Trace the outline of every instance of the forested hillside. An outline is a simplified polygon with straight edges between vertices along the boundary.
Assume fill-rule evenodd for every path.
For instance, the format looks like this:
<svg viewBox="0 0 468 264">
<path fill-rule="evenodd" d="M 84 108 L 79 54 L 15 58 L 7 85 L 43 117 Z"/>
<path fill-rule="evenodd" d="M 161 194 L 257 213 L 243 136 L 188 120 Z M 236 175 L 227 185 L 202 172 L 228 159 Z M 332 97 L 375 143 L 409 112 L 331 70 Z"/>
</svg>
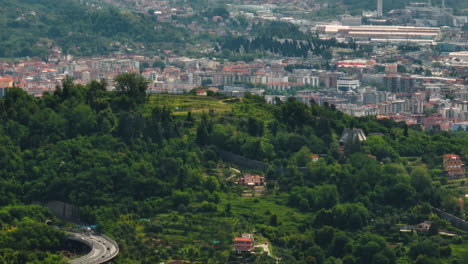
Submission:
<svg viewBox="0 0 468 264">
<path fill-rule="evenodd" d="M 431 212 L 431 205 L 459 215 L 458 198 L 464 183 L 449 183 L 441 168 L 441 156 L 448 153 L 460 154 L 465 161 L 468 157 L 468 137 L 462 133 L 435 132 L 431 134 L 388 120 L 377 120 L 373 117 L 352 118 L 338 111 L 332 106 L 305 105 L 293 99 L 274 105 L 266 104 L 262 97 L 249 95 L 242 99 L 215 97 L 161 95 L 148 97 L 145 92 L 146 81 L 134 74 L 124 74 L 117 78 L 117 92 L 106 92 L 106 82 L 93 82 L 85 86 L 75 84 L 68 78 L 55 93 L 33 98 L 20 89 L 11 89 L 0 102 L 0 205 L 6 207 L 0 211 L 1 231 L 0 245 L 3 259 L 17 257 L 16 263 L 30 263 L 38 259 L 61 258 L 49 254 L 55 254 L 63 238 L 47 229 L 44 223 L 46 213 L 34 207 L 34 211 L 25 206 L 35 201 L 58 200 L 81 206 L 81 219 L 90 224 L 98 224 L 98 230 L 114 238 L 119 244 L 121 252 L 115 263 L 157 263 L 170 260 L 183 260 L 198 263 L 351 263 L 359 264 L 400 263 L 467 263 L 468 236 Z M 236 175 L 217 153 L 219 149 L 269 164 L 266 190 L 261 196 L 245 197 L 246 189 L 235 184 Z M 244 232 L 254 233 L 258 242 L 270 244 L 272 257 L 263 254 L 240 258 L 234 253 L 232 238 Z M 343 156 L 339 150 L 338 138 L 347 127 L 361 127 L 369 137 L 360 151 Z M 435 224 L 428 234 L 401 233 L 398 228 L 403 224 L 416 224 L 429 219 Z M 31 227 L 38 231 L 37 237 L 52 236 L 47 244 L 39 243 L 27 232 Z M 437 235 L 438 229 L 457 233 L 455 237 Z M 318 163 L 310 158 L 312 154 L 321 154 Z M 265 173 L 236 167 L 244 172 Z M 20 254 L 28 254 L 26 258 L 17 258 Z M 19 244 L 7 242 L 14 238 Z"/>
<path fill-rule="evenodd" d="M 0 263 L 46 263 L 51 264 L 66 263 L 62 255 L 58 251 L 64 249 L 66 238 L 64 233 L 50 226 L 46 225 L 46 220 L 53 218 L 52 214 L 45 208 L 38 206 L 28 206 L 14 205 L 1 207 L 0 212 Z"/>
<path fill-rule="evenodd" d="M 106 5 L 86 5 L 85 2 L 72 0 L 4 0 L 0 9 L 0 26 L 2 30 L 0 34 L 0 57 L 46 56 L 49 48 L 55 45 L 62 47 L 65 53 L 75 55 L 87 55 L 104 54 L 122 49 L 160 49 L 170 44 L 173 48 L 178 45 L 184 45 L 190 38 L 184 29 L 176 28 L 169 23 L 159 23 L 152 17 L 134 13 L 121 11 Z"/>
</svg>

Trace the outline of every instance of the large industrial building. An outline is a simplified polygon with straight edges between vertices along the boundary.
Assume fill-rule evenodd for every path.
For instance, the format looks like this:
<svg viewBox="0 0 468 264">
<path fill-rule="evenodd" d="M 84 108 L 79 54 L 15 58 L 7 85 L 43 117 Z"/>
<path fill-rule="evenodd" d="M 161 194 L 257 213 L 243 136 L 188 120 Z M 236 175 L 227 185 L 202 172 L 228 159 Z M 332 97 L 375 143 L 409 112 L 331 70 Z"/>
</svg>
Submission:
<svg viewBox="0 0 468 264">
<path fill-rule="evenodd" d="M 358 42 L 392 44 L 414 43 L 420 45 L 430 45 L 440 36 L 440 29 L 433 27 L 419 27 L 397 26 L 354 26 L 332 25 L 317 25 L 315 28 L 315 32 L 325 37 L 335 37 L 344 41 L 348 41 L 352 40 Z"/>
</svg>

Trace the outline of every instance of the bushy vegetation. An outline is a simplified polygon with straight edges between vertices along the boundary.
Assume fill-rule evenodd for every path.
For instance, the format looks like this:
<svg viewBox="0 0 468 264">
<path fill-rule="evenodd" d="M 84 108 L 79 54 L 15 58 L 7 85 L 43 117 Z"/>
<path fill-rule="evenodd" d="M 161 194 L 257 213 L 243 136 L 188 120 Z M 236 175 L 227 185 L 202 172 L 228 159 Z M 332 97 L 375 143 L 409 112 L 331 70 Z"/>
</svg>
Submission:
<svg viewBox="0 0 468 264">
<path fill-rule="evenodd" d="M 362 14 L 362 10 L 377 10 L 377 1 L 371 0 L 343 0 L 343 2 L 353 15 L 354 14 L 358 15 Z M 383 1 L 384 13 L 394 9 L 404 9 L 405 5 L 409 5 L 411 1 L 405 0 L 397 0 L 393 1 Z M 459 10 L 463 8 L 468 6 L 466 2 L 454 0 L 445 0 L 446 7 L 454 8 L 455 13 L 459 12 Z M 431 1 L 432 5 L 441 7 L 442 3 L 442 0 L 435 0 Z"/>
<path fill-rule="evenodd" d="M 363 54 L 372 50 L 369 46 L 358 45 L 354 42 L 346 43 L 338 43 L 336 39 L 323 40 L 314 35 L 300 31 L 299 26 L 284 22 L 272 21 L 257 24 L 253 26 L 249 36 L 237 36 L 229 35 L 219 39 L 215 49 L 217 55 L 230 60 L 240 60 L 249 61 L 266 53 L 284 57 L 301 57 L 306 58 L 312 55 L 321 56 L 327 61 L 332 58 L 332 48 L 344 48 L 349 50 L 358 54 Z M 302 68 L 310 68 L 311 66 L 302 65 Z M 291 65 L 285 70 L 292 70 Z M 295 66 L 301 68 L 300 64 Z"/>
<path fill-rule="evenodd" d="M 446 238 L 433 233 L 423 235 L 399 233 L 399 224 L 414 224 L 431 219 L 440 229 L 454 229 L 446 222 L 431 213 L 431 205 L 459 215 L 456 190 L 443 187 L 446 179 L 441 169 L 441 155 L 449 153 L 460 154 L 464 160 L 468 158 L 468 138 L 461 133 L 432 132 L 426 133 L 389 120 L 378 120 L 372 117 L 352 118 L 336 110 L 333 105 L 304 104 L 292 99 L 272 105 L 267 104 L 261 96 L 249 95 L 241 99 L 211 98 L 189 96 L 161 95 L 149 98 L 145 91 L 147 82 L 136 74 L 124 74 L 116 78 L 116 92 L 107 92 L 105 82 L 95 82 L 82 86 L 67 78 L 55 93 L 35 98 L 14 87 L 0 102 L 0 152 L 0 204 L 6 208 L 0 211 L 1 230 L 0 249 L 10 255 L 29 251 L 32 257 L 22 258 L 14 263 L 27 263 L 57 257 L 52 255 L 63 241 L 62 233 L 52 231 L 43 223 L 48 213 L 42 209 L 22 206 L 35 201 L 60 200 L 80 206 L 82 220 L 98 226 L 98 230 L 116 239 L 122 249 L 116 263 L 150 263 L 178 259 L 201 263 L 276 263 L 275 256 L 283 263 L 445 263 L 467 260 L 457 245 L 466 245 L 464 232 L 456 230 L 462 237 Z M 241 197 L 245 189 L 233 183 L 235 179 L 227 163 L 219 157 L 218 149 L 268 164 L 266 193 L 259 197 Z M 261 255 L 238 257 L 233 251 L 232 238 L 242 232 L 252 232 L 260 243 L 268 242 L 273 256 Z M 344 129 L 349 127 L 361 127 L 369 137 L 359 151 L 345 155 L 340 152 L 338 139 Z M 321 154 L 319 161 L 312 161 L 311 154 Z M 46 236 L 48 242 L 36 242 Z"/>
<path fill-rule="evenodd" d="M 0 209 L 0 263 L 66 263 L 63 257 L 56 252 L 63 248 L 66 237 L 64 233 L 45 224 L 46 220 L 53 218 L 48 210 L 39 206 L 5 206 Z M 51 254 L 52 251 L 56 254 Z"/>
<path fill-rule="evenodd" d="M 170 43 L 171 47 L 184 45 L 189 39 L 187 32 L 168 23 L 158 23 L 154 17 L 123 11 L 106 5 L 90 4 L 86 5 L 82 2 L 71 0 L 28 0 L 22 1 L 8 0 L 2 2 L 0 25 L 3 29 L 0 33 L 0 57 L 46 56 L 49 48 L 56 46 L 62 47 L 65 54 L 80 55 L 87 55 L 104 54 L 123 49 L 160 49 Z"/>
</svg>

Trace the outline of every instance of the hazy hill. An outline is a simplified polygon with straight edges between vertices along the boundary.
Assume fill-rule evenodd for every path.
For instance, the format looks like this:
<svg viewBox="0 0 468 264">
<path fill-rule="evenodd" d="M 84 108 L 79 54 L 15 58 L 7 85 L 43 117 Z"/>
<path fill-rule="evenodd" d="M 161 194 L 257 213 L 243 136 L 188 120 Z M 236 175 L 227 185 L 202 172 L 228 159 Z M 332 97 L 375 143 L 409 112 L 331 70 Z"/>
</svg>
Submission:
<svg viewBox="0 0 468 264">
<path fill-rule="evenodd" d="M 375 10 L 377 5 L 377 0 L 344 0 L 342 1 L 351 11 L 364 10 Z M 383 0 L 384 12 L 387 12 L 393 9 L 399 9 L 403 8 L 407 5 L 412 2 L 428 2 L 425 0 L 418 1 L 402 0 Z M 455 12 L 460 12 L 461 9 L 468 7 L 468 1 L 460 0 L 445 0 L 446 7 L 453 8 Z M 432 5 L 437 6 L 441 6 L 441 0 L 432 0 Z"/>
<path fill-rule="evenodd" d="M 89 55 L 99 53 L 105 53 L 117 50 L 122 47 L 131 49 L 144 47 L 145 49 L 160 48 L 166 43 L 177 44 L 183 44 L 185 32 L 168 24 L 159 23 L 149 17 L 139 14 L 121 11 L 115 8 L 104 6 L 85 5 L 73 0 L 26 0 L 22 1 L 10 0 L 4 0 L 0 9 L 0 26 L 2 30 L 0 34 L 0 57 L 43 56 L 51 46 L 58 45 L 71 54 Z"/>
</svg>

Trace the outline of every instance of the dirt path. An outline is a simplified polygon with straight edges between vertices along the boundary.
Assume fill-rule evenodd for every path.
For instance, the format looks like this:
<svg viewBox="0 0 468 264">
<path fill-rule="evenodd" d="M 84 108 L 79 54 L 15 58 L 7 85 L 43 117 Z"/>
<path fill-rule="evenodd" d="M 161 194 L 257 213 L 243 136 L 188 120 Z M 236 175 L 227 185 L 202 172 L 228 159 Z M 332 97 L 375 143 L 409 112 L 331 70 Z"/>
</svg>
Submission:
<svg viewBox="0 0 468 264">
<path fill-rule="evenodd" d="M 264 243 L 259 245 L 255 245 L 255 247 L 262 248 L 263 248 L 263 251 L 267 253 L 268 256 L 271 256 L 271 254 L 267 243 Z"/>
</svg>

